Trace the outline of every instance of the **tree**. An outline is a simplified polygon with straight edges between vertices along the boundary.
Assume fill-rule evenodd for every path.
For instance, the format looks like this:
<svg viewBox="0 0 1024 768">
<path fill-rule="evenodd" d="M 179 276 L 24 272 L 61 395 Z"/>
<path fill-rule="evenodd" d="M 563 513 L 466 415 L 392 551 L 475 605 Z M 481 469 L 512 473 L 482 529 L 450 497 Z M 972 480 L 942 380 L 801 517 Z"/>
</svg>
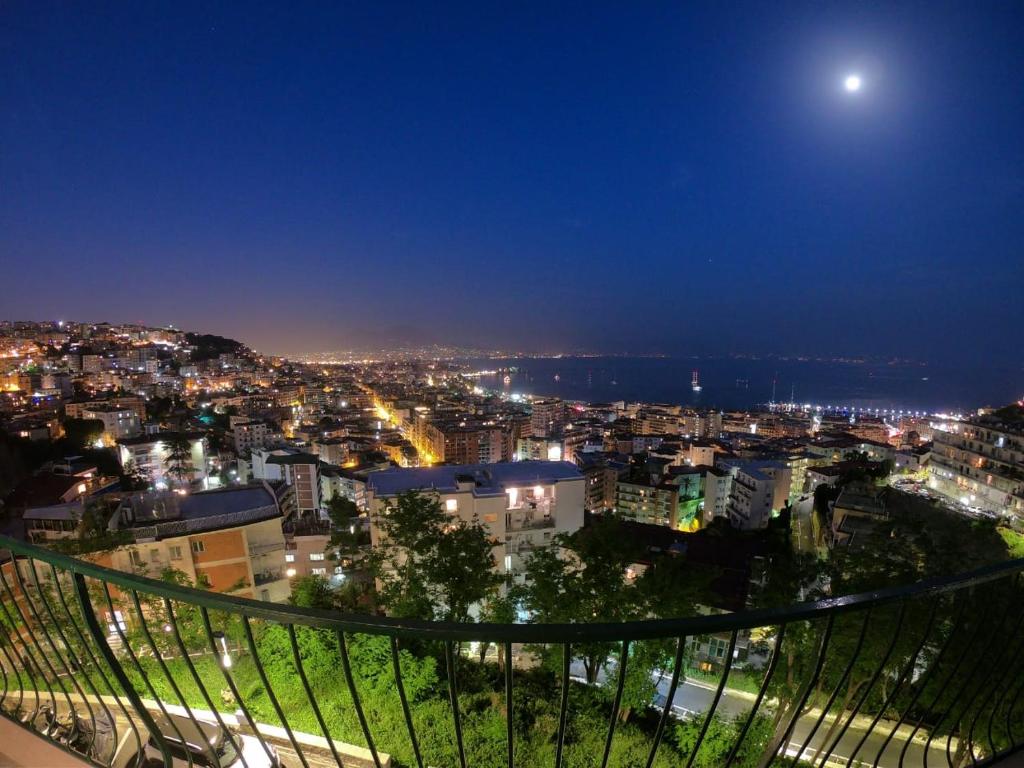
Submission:
<svg viewBox="0 0 1024 768">
<path fill-rule="evenodd" d="M 518 604 L 521 599 L 521 590 L 511 585 L 506 585 L 506 594 L 495 593 L 487 597 L 481 608 L 481 621 L 485 622 L 507 624 L 516 623 Z M 505 658 L 505 647 L 503 643 L 497 643 L 497 661 L 499 670 L 504 670 Z M 491 643 L 482 640 L 479 644 L 479 662 L 484 662 Z"/>
<path fill-rule="evenodd" d="M 129 617 L 127 637 L 133 648 L 147 653 L 151 650 L 149 643 L 151 639 L 162 656 L 167 657 L 181 656 L 177 642 L 178 637 L 189 652 L 201 651 L 208 647 L 200 608 L 192 602 L 173 601 L 173 621 L 167 610 L 162 598 L 141 590 L 138 595 L 146 627 L 142 626 L 131 598 L 122 594 L 114 603 L 123 614 Z M 200 589 L 203 584 L 196 584 L 184 571 L 166 566 L 158 576 L 159 580 L 169 584 Z M 177 627 L 177 638 L 172 630 Z"/>
<path fill-rule="evenodd" d="M 589 527 L 555 537 L 552 546 L 534 550 L 526 564 L 527 583 L 524 589 L 524 605 L 532 615 L 531 620 L 538 623 L 555 623 L 620 622 L 641 618 L 647 614 L 647 604 L 634 579 L 628 577 L 627 572 L 640 557 L 640 550 L 630 537 L 623 535 L 620 521 L 612 515 L 604 515 Z M 600 671 L 604 668 L 615 646 L 606 642 L 577 643 L 574 649 L 583 662 L 588 684 L 596 683 Z M 569 553 L 563 557 L 562 548 Z"/>
<path fill-rule="evenodd" d="M 192 441 L 185 435 L 178 432 L 168 436 L 166 441 L 167 447 L 166 461 L 167 467 L 167 473 L 175 484 L 182 488 L 188 488 L 195 473 L 195 468 L 192 462 Z"/>
<path fill-rule="evenodd" d="M 145 490 L 149 487 L 151 480 L 148 474 L 141 470 L 133 459 L 129 459 L 123 466 L 120 478 L 120 482 L 122 490 L 129 491 L 134 491 Z"/>
<path fill-rule="evenodd" d="M 323 577 L 316 575 L 307 575 L 294 580 L 289 601 L 292 605 L 324 609 L 331 609 L 336 607 L 335 597 L 329 583 Z"/>
<path fill-rule="evenodd" d="M 776 754 L 785 737 L 789 722 L 802 713 L 796 711 L 800 703 L 806 682 L 811 678 L 823 629 L 821 622 L 790 622 L 786 627 L 779 662 L 770 682 L 769 695 L 778 701 L 770 725 L 771 737 L 764 753 L 765 759 Z M 813 555 L 794 551 L 790 537 L 775 537 L 764 587 L 753 596 L 754 606 L 762 608 L 779 608 L 821 596 L 823 577 L 823 564 Z"/>
<path fill-rule="evenodd" d="M 326 509 L 331 522 L 331 534 L 330 545 L 338 555 L 346 555 L 355 560 L 359 560 L 358 554 L 361 547 L 369 544 L 369 540 L 362 530 L 359 510 L 354 502 L 341 496 L 334 496 L 327 502 Z"/>
<path fill-rule="evenodd" d="M 113 512 L 104 499 L 96 498 L 86 502 L 78 520 L 77 537 L 58 539 L 50 542 L 49 547 L 68 554 L 79 555 L 90 553 L 111 551 L 134 540 L 129 530 L 111 529 L 110 522 Z"/>
<path fill-rule="evenodd" d="M 97 419 L 91 419 L 69 418 L 64 421 L 63 426 L 67 440 L 71 447 L 78 449 L 92 446 L 96 441 L 100 439 L 104 431 L 104 425 L 102 421 Z"/>
<path fill-rule="evenodd" d="M 815 680 L 813 672 L 823 642 L 824 621 L 789 623 L 769 694 L 779 701 L 772 723 L 774 735 L 764 756 L 773 755 L 781 745 L 789 723 L 815 707 L 829 707 L 835 719 L 820 732 L 821 753 L 814 758 L 822 760 L 847 726 L 851 711 L 894 720 L 913 714 L 913 721 L 931 723 L 932 731 L 959 734 L 963 742 L 954 763 L 969 759 L 964 731 L 976 719 L 993 718 L 992 699 L 964 697 L 956 692 L 971 691 L 994 672 L 998 661 L 985 652 L 985 643 L 971 643 L 969 638 L 999 636 L 999 618 L 1007 614 L 999 606 L 1019 604 L 1019 598 L 996 590 L 983 601 L 934 597 L 876 607 L 870 614 L 860 611 L 835 617 L 820 673 Z M 1005 544 L 991 527 L 945 511 L 906 493 L 885 491 L 888 517 L 877 522 L 855 547 L 836 547 L 829 563 L 815 563 L 795 553 L 778 550 L 769 568 L 769 584 L 759 598 L 761 607 L 776 606 L 825 595 L 846 595 L 967 570 L 1005 558 Z M 956 615 L 963 608 L 962 627 L 944 657 L 941 650 L 957 622 Z M 847 756 L 872 761 L 875 754 L 865 745 L 865 753 Z M 954 663 L 964 658 L 970 659 L 958 668 Z M 997 728 L 992 739 L 1005 737 Z"/>
<path fill-rule="evenodd" d="M 401 494 L 395 502 L 390 502 L 377 522 L 381 535 L 380 543 L 367 558 L 370 568 L 379 585 L 379 604 L 392 615 L 408 617 L 433 618 L 457 622 L 470 621 L 470 609 L 492 594 L 501 585 L 501 576 L 495 572 L 494 541 L 490 538 L 488 530 L 476 517 L 469 521 L 446 514 L 436 497 L 414 492 Z"/>
</svg>

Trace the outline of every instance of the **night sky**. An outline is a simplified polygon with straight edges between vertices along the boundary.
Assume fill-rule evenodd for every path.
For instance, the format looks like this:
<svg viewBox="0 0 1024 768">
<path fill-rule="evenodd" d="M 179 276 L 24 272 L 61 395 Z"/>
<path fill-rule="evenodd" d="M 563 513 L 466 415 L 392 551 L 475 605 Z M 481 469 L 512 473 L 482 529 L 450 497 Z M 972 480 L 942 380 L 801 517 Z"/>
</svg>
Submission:
<svg viewBox="0 0 1024 768">
<path fill-rule="evenodd" d="M 791 3 L 506 3 L 66 3 L 28 1 L 0 5 L 0 318 L 140 321 L 227 334 L 267 351 L 293 353 L 398 341 L 675 353 L 782 352 L 898 354 L 937 361 L 1020 358 L 1024 303 L 1024 3 Z M 848 94 L 842 80 L 855 71 L 863 89 Z"/>
</svg>

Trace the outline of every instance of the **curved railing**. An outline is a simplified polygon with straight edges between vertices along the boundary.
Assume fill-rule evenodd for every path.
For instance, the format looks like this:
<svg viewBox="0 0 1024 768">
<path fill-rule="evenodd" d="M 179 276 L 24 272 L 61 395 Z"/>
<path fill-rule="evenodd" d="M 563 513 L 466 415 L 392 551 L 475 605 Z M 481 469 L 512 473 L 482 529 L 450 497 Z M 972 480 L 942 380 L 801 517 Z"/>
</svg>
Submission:
<svg viewBox="0 0 1024 768">
<path fill-rule="evenodd" d="M 615 624 L 450 624 L 331 612 L 222 595 L 110 569 L 0 536 L 0 547 L 14 554 L 0 568 L 0 714 L 95 765 L 242 765 L 451 766 L 564 766 L 873 765 L 981 765 L 994 762 L 1024 745 L 1024 601 L 1019 581 L 1022 559 L 956 576 L 778 609 Z"/>
</svg>

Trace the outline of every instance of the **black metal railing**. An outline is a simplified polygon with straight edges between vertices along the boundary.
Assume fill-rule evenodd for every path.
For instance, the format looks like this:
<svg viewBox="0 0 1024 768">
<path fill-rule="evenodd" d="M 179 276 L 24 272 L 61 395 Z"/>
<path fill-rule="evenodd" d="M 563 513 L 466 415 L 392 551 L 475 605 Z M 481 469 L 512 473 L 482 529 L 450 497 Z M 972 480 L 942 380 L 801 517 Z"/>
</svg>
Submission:
<svg viewBox="0 0 1024 768">
<path fill-rule="evenodd" d="M 2 537 L 0 546 L 14 554 L 0 568 L 0 714 L 97 766 L 260 766 L 567 766 L 756 766 L 779 765 L 964 766 L 994 763 L 1024 745 L 1024 592 L 1019 578 L 1024 559 L 952 577 L 772 610 L 615 624 L 455 624 L 352 615 L 211 593 L 113 570 Z M 697 646 L 712 648 L 706 676 L 688 678 Z"/>
</svg>

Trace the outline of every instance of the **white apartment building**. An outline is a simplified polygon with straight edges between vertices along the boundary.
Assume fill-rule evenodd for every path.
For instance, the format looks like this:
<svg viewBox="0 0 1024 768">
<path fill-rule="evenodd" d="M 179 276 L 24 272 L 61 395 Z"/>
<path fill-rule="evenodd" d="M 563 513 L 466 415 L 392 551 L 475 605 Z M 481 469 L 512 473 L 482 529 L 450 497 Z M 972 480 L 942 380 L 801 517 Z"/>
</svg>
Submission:
<svg viewBox="0 0 1024 768">
<path fill-rule="evenodd" d="M 728 503 L 732 480 L 732 472 L 711 466 L 708 466 L 702 477 L 704 489 L 704 505 L 703 512 L 705 525 L 716 518 L 728 518 Z"/>
<path fill-rule="evenodd" d="M 320 469 L 320 483 L 322 503 L 326 504 L 336 497 L 346 499 L 355 503 L 360 512 L 364 512 L 368 510 L 365 477 L 353 471 L 332 465 L 322 465 Z"/>
<path fill-rule="evenodd" d="M 104 439 L 109 445 L 120 439 L 134 437 L 142 431 L 138 416 L 134 409 L 128 407 L 104 404 L 95 404 L 81 410 L 81 418 L 102 421 L 104 429 Z"/>
<path fill-rule="evenodd" d="M 165 489 L 176 483 L 176 478 L 168 472 L 171 466 L 168 460 L 169 451 L 168 440 L 176 433 L 164 432 L 157 432 L 119 440 L 117 444 L 118 458 L 122 468 L 130 461 L 134 462 L 137 468 L 147 475 L 157 489 Z M 206 437 L 200 433 L 184 433 L 191 446 L 190 464 L 192 469 L 191 482 L 205 485 L 208 477 L 207 466 L 208 451 Z"/>
<path fill-rule="evenodd" d="M 791 484 L 792 470 L 782 462 L 749 460 L 723 462 L 723 468 L 727 469 L 732 477 L 726 510 L 731 526 L 743 530 L 757 530 L 766 528 L 773 512 L 781 509 L 787 503 Z"/>
<path fill-rule="evenodd" d="M 935 430 L 930 462 L 928 486 L 967 505 L 1004 515 L 1024 516 L 1024 420 L 1016 421 L 1001 418 L 995 413 L 966 422 L 949 424 L 949 431 Z"/>
<path fill-rule="evenodd" d="M 230 424 L 233 435 L 236 455 L 245 456 L 255 450 L 266 447 L 270 442 L 272 431 L 266 422 L 255 420 L 250 420 L 244 417 L 230 417 Z"/>
<path fill-rule="evenodd" d="M 367 480 L 367 495 L 371 517 L 371 543 L 379 545 L 381 533 L 377 521 L 399 494 L 414 490 L 435 495 L 444 509 L 450 514 L 468 521 L 476 516 L 490 531 L 496 543 L 494 553 L 497 569 L 521 581 L 526 560 L 533 549 L 548 546 L 557 534 L 574 532 L 584 525 L 585 480 L 578 468 L 567 462 L 538 461 L 509 463 L 441 466 L 426 468 L 391 469 L 371 474 Z"/>
<path fill-rule="evenodd" d="M 318 456 L 293 449 L 279 449 L 275 450 L 259 449 L 252 453 L 252 472 L 254 479 L 271 481 L 282 480 L 288 485 L 287 502 L 282 502 L 288 512 L 293 512 L 299 515 L 318 513 L 321 505 L 321 493 L 319 471 L 320 460 Z"/>
</svg>

